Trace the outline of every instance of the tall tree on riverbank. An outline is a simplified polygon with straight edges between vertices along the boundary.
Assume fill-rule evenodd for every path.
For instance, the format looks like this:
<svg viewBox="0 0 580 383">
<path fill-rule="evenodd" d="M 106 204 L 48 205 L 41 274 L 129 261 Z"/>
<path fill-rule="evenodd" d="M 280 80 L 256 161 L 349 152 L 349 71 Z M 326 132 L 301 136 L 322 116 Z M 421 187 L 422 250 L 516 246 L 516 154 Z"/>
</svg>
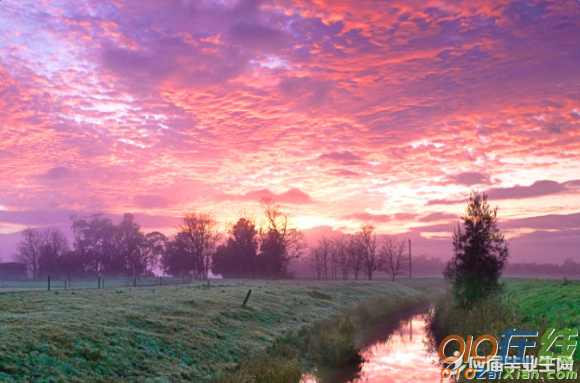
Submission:
<svg viewBox="0 0 580 383">
<path fill-rule="evenodd" d="M 457 303 L 462 307 L 466 307 L 475 301 L 481 299 L 498 290 L 499 286 L 498 280 L 509 254 L 508 247 L 504 236 L 497 226 L 497 207 L 493 209 L 488 205 L 486 193 L 471 192 L 470 201 L 464 214 L 461 216 L 463 227 L 459 224 L 454 232 L 453 239 L 454 255 L 447 265 L 445 275 L 451 279 L 453 286 L 453 292 Z"/>
</svg>

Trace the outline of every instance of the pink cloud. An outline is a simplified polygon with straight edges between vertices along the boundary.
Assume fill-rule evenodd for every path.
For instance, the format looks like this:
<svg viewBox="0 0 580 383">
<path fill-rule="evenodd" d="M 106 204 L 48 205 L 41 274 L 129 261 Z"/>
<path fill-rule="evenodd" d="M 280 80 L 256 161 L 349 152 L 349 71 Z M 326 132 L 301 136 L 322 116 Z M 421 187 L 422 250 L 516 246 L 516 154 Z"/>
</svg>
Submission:
<svg viewBox="0 0 580 383">
<path fill-rule="evenodd" d="M 296 188 L 292 188 L 285 192 L 277 194 L 267 189 L 251 191 L 241 195 L 231 195 L 225 194 L 217 195 L 218 200 L 248 201 L 257 202 L 265 198 L 271 198 L 280 203 L 301 204 L 309 204 L 314 202 L 307 194 Z"/>
<path fill-rule="evenodd" d="M 568 198 L 578 193 L 580 110 L 577 80 L 579 12 L 576 2 L 480 2 L 397 2 L 316 1 L 158 2 L 145 0 L 43 3 L 26 1 L 3 3 L 0 21 L 5 27 L 0 64 L 0 209 L 39 212 L 39 221 L 48 222 L 46 215 L 61 216 L 56 211 L 103 211 L 116 215 L 132 209 L 173 217 L 186 210 L 207 209 L 226 215 L 241 202 L 253 203 L 265 196 L 292 205 L 294 215 L 323 218 L 340 226 L 345 216 L 354 227 L 362 219 L 389 228 L 450 218 L 473 186 L 488 187 L 491 200 L 500 199 L 511 217 L 522 219 L 580 211 L 580 205 Z M 420 211 L 425 204 L 445 208 L 445 212 Z M 554 197 L 549 206 L 538 206 L 536 198 Z M 517 206 L 515 200 L 529 200 L 529 210 Z"/>
</svg>

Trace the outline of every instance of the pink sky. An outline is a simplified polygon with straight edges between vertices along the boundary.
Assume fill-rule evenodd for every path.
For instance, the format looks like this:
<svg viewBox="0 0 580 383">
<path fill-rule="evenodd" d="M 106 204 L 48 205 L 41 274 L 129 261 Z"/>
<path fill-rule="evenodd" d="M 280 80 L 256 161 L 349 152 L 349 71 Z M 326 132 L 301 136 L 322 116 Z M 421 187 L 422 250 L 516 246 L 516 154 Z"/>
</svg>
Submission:
<svg viewBox="0 0 580 383">
<path fill-rule="evenodd" d="M 256 209 L 261 196 L 273 196 L 294 215 L 296 224 L 312 233 L 333 230 L 352 232 L 364 221 L 374 223 L 380 232 L 411 236 L 419 253 L 447 258 L 451 252 L 450 234 L 471 189 L 488 190 L 511 244 L 512 261 L 560 262 L 569 257 L 577 260 L 580 241 L 580 1 L 406 1 L 282 0 L 278 1 L 236 0 L 106 0 L 74 1 L 2 0 L 0 8 L 0 258 L 13 253 L 17 232 L 29 226 L 69 226 L 71 213 L 105 212 L 119 218 L 123 212 L 134 212 L 145 230 L 160 229 L 168 233 L 184 210 L 211 210 L 223 221 L 233 220 L 240 209 Z"/>
</svg>

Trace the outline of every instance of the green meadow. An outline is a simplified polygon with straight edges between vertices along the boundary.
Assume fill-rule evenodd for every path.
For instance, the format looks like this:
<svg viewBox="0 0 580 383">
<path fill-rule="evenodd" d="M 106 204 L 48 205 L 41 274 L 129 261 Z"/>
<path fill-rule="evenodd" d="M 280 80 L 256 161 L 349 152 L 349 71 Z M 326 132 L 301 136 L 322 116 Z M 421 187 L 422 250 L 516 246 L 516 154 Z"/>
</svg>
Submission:
<svg viewBox="0 0 580 383">
<path fill-rule="evenodd" d="M 505 288 L 506 294 L 513 302 L 521 313 L 522 321 L 527 322 L 533 322 L 540 319 L 554 324 L 571 328 L 580 328 L 580 281 L 558 280 L 522 280 L 512 279 L 506 281 Z"/>
<path fill-rule="evenodd" d="M 445 282 L 441 279 L 404 279 L 393 283 L 385 280 L 365 281 L 319 281 L 299 280 L 277 281 L 214 281 L 209 287 L 205 284 L 106 289 L 15 292 L 0 295 L 0 382 L 211 382 L 218 372 L 234 369 L 237 363 L 247 361 L 250 355 L 259 355 L 290 334 L 318 325 L 329 318 L 339 318 L 348 313 L 359 322 L 375 304 L 389 303 L 380 297 L 395 297 L 402 299 L 422 297 L 433 302 L 445 293 Z M 531 327 L 536 323 L 552 324 L 556 327 L 577 327 L 579 322 L 580 283 L 558 280 L 526 280 L 506 279 L 505 293 L 519 323 L 525 323 Z M 246 307 L 241 306 L 250 288 L 252 292 Z M 511 323 L 507 319 L 494 324 L 502 328 Z"/>
<path fill-rule="evenodd" d="M 277 338 L 322 319 L 338 315 L 376 295 L 418 295 L 419 291 L 405 285 L 383 281 L 316 282 L 312 281 L 252 281 L 212 284 L 209 288 L 206 284 L 94 290 L 76 290 L 17 292 L 0 295 L 0 381 L 7 382 L 27 381 L 43 382 L 148 382 L 209 381 L 216 372 L 234 366 L 239 359 L 269 347 Z M 253 291 L 246 307 L 240 307 L 249 289 Z"/>
</svg>

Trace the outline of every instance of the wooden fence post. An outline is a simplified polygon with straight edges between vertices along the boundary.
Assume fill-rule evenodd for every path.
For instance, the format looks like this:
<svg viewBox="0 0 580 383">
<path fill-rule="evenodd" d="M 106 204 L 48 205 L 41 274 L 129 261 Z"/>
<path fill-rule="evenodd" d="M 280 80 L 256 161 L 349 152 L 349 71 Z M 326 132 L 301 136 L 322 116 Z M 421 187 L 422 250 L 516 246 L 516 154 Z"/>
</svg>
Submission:
<svg viewBox="0 0 580 383">
<path fill-rule="evenodd" d="M 250 289 L 247 294 L 243 302 L 242 307 L 245 307 L 250 297 L 252 290 Z"/>
<path fill-rule="evenodd" d="M 49 274 L 48 279 L 48 291 L 50 291 L 51 287 L 51 279 Z"/>
<path fill-rule="evenodd" d="M 98 275 L 98 289 L 102 288 L 101 287 L 101 277 L 102 276 Z"/>
</svg>

